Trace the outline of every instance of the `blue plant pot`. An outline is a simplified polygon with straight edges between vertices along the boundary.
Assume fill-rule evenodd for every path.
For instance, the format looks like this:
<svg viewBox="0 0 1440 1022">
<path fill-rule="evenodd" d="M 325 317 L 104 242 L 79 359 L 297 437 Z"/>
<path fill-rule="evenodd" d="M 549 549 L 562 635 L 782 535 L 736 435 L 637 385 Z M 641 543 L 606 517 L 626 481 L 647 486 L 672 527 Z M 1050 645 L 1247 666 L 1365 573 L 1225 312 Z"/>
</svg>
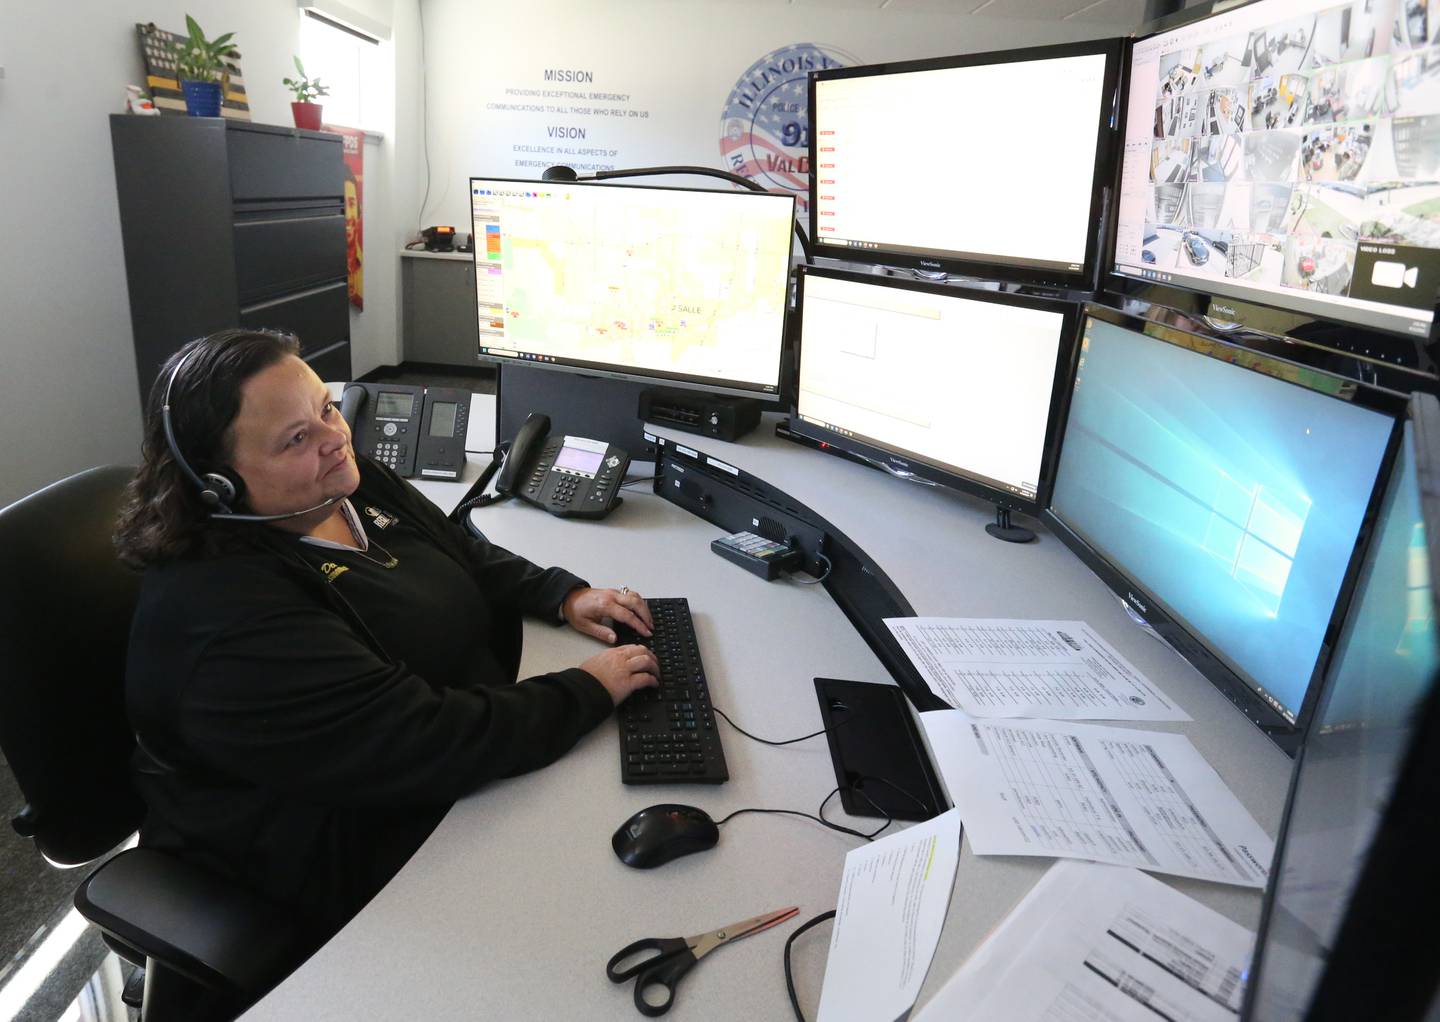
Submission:
<svg viewBox="0 0 1440 1022">
<path fill-rule="evenodd" d="M 216 82 L 208 82 L 185 80 L 180 83 L 186 102 L 188 116 L 213 117 L 220 117 L 221 99 L 220 83 Z"/>
</svg>

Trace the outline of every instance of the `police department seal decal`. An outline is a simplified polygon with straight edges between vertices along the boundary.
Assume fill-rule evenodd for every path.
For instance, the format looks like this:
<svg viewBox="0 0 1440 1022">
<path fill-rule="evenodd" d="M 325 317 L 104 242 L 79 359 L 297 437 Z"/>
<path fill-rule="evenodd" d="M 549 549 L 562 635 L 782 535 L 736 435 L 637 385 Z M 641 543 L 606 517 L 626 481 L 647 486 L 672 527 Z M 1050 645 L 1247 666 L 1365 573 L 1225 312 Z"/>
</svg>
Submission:
<svg viewBox="0 0 1440 1022">
<path fill-rule="evenodd" d="M 752 180 L 769 189 L 781 189 L 797 196 L 797 214 L 808 211 L 810 126 L 807 76 L 810 71 L 857 65 L 862 61 L 837 47 L 813 43 L 798 43 L 775 50 L 756 61 L 739 79 L 722 109 L 720 149 L 724 169 Z"/>
</svg>

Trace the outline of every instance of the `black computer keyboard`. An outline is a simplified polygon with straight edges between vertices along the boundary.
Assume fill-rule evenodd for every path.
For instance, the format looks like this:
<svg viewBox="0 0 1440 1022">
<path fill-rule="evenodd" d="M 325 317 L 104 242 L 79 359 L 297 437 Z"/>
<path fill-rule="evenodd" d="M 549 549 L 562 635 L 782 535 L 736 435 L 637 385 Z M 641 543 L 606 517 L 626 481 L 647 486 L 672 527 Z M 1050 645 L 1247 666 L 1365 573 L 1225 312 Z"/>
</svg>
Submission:
<svg viewBox="0 0 1440 1022">
<path fill-rule="evenodd" d="M 708 687 L 686 598 L 648 598 L 653 624 L 653 636 L 645 639 L 623 624 L 616 623 L 617 644 L 639 643 L 650 647 L 660 664 L 660 686 L 635 692 L 618 709 L 622 782 L 629 784 L 687 783 L 721 783 L 728 780 L 728 772 L 709 697 Z"/>
</svg>

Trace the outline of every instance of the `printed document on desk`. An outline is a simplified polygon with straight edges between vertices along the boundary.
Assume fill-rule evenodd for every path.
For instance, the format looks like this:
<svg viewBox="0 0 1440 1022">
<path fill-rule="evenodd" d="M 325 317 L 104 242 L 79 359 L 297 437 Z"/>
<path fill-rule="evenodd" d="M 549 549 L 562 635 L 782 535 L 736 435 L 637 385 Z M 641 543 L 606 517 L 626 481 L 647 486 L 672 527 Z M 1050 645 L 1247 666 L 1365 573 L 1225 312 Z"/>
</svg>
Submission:
<svg viewBox="0 0 1440 1022">
<path fill-rule="evenodd" d="M 955 709 L 920 714 L 927 740 L 952 802 L 961 815 L 973 852 L 982 855 L 1033 855 L 1083 859 L 1256 888 L 1264 887 L 1274 844 L 1190 742 L 1182 735 L 1060 721 L 977 720 Z"/>
<path fill-rule="evenodd" d="M 1054 865 L 962 967 L 914 1018 L 914 1022 L 936 1022 L 962 1018 L 970 1022 L 1191 1022 L 1233 1022 L 1238 1017 L 1253 938 L 1250 931 L 1153 878 L 1130 868 L 1062 860 Z"/>
<path fill-rule="evenodd" d="M 961 824 L 959 814 L 954 809 L 847 853 L 816 1022 L 887 1022 L 902 1017 L 913 1005 L 923 983 L 938 942 L 948 908 L 960 851 Z"/>
<path fill-rule="evenodd" d="M 953 707 L 978 717 L 1019 717 L 1153 721 L 1187 721 L 1191 718 L 1157 689 L 1117 651 L 1083 621 L 937 618 L 885 618 L 887 625 L 933 693 Z"/>
</svg>

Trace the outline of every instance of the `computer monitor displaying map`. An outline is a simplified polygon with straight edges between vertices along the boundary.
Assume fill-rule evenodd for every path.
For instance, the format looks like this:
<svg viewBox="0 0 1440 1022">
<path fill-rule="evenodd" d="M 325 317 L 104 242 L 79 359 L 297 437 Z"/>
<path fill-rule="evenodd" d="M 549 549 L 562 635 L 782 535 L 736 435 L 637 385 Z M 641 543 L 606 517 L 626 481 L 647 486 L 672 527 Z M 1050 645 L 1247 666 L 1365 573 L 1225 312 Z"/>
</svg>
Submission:
<svg viewBox="0 0 1440 1022">
<path fill-rule="evenodd" d="M 1287 749 L 1313 703 L 1311 682 L 1322 669 L 1335 610 L 1344 593 L 1402 405 L 1398 396 L 1203 336 L 1089 305 L 1048 514 L 1055 530 L 1144 618 Z"/>
<path fill-rule="evenodd" d="M 1260 0 L 1246 4 L 1216 3 L 1208 17 L 1136 39 L 1130 64 L 1113 270 L 1130 280 L 1209 293 L 1214 318 L 1245 322 L 1248 303 L 1412 337 L 1431 335 L 1440 270 L 1440 13 L 1431 5 L 1403 0 Z"/>
<path fill-rule="evenodd" d="M 779 394 L 795 200 L 788 195 L 621 185 L 472 178 L 470 184 L 474 238 L 480 358 L 762 397 Z"/>
</svg>

